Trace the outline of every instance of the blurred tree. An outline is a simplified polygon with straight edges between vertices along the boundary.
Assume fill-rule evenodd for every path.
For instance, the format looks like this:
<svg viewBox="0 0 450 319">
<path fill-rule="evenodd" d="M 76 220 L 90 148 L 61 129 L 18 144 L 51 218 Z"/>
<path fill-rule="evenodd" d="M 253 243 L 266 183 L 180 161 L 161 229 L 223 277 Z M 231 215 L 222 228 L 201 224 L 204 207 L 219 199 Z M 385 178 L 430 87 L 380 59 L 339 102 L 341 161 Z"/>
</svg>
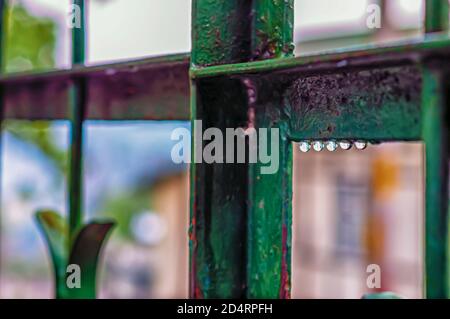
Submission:
<svg viewBox="0 0 450 319">
<path fill-rule="evenodd" d="M 34 17 L 27 12 L 26 8 L 19 4 L 11 5 L 6 9 L 6 18 L 7 24 L 6 37 L 5 72 L 21 72 L 26 71 L 52 69 L 55 65 L 54 57 L 56 44 L 56 25 L 52 20 L 45 18 Z"/>
<path fill-rule="evenodd" d="M 8 73 L 45 70 L 51 69 L 55 67 L 56 32 L 57 25 L 51 19 L 36 17 L 32 16 L 21 3 L 9 5 L 6 10 L 6 14 L 5 18 L 7 22 L 4 69 Z M 60 149 L 55 143 L 50 130 L 52 123 L 48 121 L 5 121 L 3 128 L 16 137 L 20 139 L 33 144 L 52 161 L 63 175 L 66 171 L 66 162 L 67 155 L 65 151 Z"/>
</svg>

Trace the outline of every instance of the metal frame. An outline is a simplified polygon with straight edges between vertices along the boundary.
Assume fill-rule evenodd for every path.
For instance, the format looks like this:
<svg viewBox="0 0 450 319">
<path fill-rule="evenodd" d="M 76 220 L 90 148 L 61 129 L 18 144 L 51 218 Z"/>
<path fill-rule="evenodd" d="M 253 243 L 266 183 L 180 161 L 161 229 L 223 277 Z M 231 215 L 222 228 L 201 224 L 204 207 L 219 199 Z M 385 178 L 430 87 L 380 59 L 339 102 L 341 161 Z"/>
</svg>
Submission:
<svg viewBox="0 0 450 319">
<path fill-rule="evenodd" d="M 74 30 L 73 69 L 36 74 L 8 75 L 0 77 L 3 119 L 70 119 L 72 128 L 71 141 L 70 215 L 68 223 L 61 220 L 61 225 L 70 225 L 68 252 L 75 247 L 88 247 L 90 242 L 79 243 L 74 239 L 83 227 L 81 209 L 81 188 L 83 121 L 87 119 L 120 120 L 188 120 L 203 120 L 203 131 L 209 127 L 232 127 L 279 128 L 281 133 L 280 158 L 280 171 L 273 175 L 260 175 L 259 164 L 191 164 L 190 293 L 193 298 L 290 298 L 291 258 L 292 142 L 308 139 L 320 140 L 361 139 L 376 142 L 399 141 L 423 141 L 425 145 L 426 170 L 425 253 L 425 294 L 427 298 L 449 298 L 449 195 L 448 182 L 449 144 L 448 57 L 450 53 L 450 38 L 444 33 L 434 33 L 448 29 L 448 0 L 427 0 L 425 30 L 429 34 L 420 41 L 394 44 L 386 47 L 370 47 L 303 57 L 292 57 L 293 0 L 193 0 L 192 55 L 177 55 L 95 67 L 83 67 L 85 28 Z M 83 296 L 95 297 L 95 272 L 88 285 L 93 288 Z M 95 254 L 91 255 L 90 266 L 95 268 L 102 239 Z M 200 141 L 193 136 L 193 148 Z M 193 163 L 199 155 L 193 152 Z M 62 293 L 59 297 L 75 297 Z M 85 1 L 75 0 L 82 6 Z M 105 236 L 109 229 L 102 228 Z"/>
</svg>

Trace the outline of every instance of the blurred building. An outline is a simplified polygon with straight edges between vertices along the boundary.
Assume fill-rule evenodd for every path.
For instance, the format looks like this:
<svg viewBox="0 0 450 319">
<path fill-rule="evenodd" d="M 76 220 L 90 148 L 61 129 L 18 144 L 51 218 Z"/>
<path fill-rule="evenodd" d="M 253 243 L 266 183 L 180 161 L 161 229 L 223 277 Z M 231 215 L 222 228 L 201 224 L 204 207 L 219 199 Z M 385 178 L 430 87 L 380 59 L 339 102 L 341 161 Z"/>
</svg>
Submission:
<svg viewBox="0 0 450 319">
<path fill-rule="evenodd" d="M 393 143 L 371 146 L 363 151 L 346 151 L 315 153 L 302 153 L 295 151 L 293 227 L 294 236 L 293 253 L 293 298 L 360 298 L 364 293 L 377 292 L 366 285 L 368 265 L 377 264 L 381 269 L 381 291 L 393 291 L 409 298 L 421 298 L 422 283 L 423 183 L 422 148 L 421 144 Z"/>
</svg>

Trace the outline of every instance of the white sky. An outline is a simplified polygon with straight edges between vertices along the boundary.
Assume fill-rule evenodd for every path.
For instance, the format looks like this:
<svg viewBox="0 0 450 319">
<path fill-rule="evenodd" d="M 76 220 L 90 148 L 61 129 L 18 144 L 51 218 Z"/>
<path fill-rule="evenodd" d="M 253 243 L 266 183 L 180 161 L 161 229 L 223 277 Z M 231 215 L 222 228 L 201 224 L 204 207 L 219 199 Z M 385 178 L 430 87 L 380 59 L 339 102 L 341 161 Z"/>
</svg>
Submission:
<svg viewBox="0 0 450 319">
<path fill-rule="evenodd" d="M 129 59 L 171 53 L 186 52 L 190 50 L 190 27 L 191 5 L 191 0 L 89 0 L 89 12 L 88 63 L 93 64 L 109 61 Z M 335 30 L 361 27 L 365 22 L 367 5 L 370 0 L 295 0 L 295 11 L 296 39 L 307 38 L 314 34 L 314 29 L 326 25 L 331 32 Z M 60 24 L 57 62 L 59 67 L 69 67 L 70 33 L 64 23 L 71 0 L 21 0 L 34 14 L 53 17 Z M 422 0 L 390 0 L 398 7 L 404 10 L 401 15 L 408 14 L 417 16 Z"/>
<path fill-rule="evenodd" d="M 186 52 L 190 51 L 190 23 L 191 9 L 190 0 L 90 0 L 88 24 L 89 29 L 88 44 L 88 54 L 87 59 L 89 64 L 163 54 Z M 65 24 L 65 19 L 68 15 L 70 0 L 22 0 L 33 14 L 44 16 L 49 16 L 56 20 L 60 26 L 57 63 L 60 68 L 69 66 L 70 40 L 70 33 Z"/>
</svg>

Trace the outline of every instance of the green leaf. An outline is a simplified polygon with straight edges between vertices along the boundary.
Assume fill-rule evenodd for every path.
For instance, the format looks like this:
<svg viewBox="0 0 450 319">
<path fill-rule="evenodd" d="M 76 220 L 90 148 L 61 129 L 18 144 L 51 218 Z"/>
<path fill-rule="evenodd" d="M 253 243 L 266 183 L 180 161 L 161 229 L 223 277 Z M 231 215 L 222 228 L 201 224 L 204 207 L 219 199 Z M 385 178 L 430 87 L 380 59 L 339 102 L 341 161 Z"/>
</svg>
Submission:
<svg viewBox="0 0 450 319">
<path fill-rule="evenodd" d="M 67 255 L 68 239 L 68 231 L 67 224 L 61 216 L 52 211 L 39 211 L 35 216 L 38 224 L 44 235 L 53 265 L 53 270 L 54 270 L 56 297 L 58 298 L 62 296 L 61 294 L 65 287 L 66 264 L 68 253 Z"/>
<path fill-rule="evenodd" d="M 116 223 L 112 222 L 93 222 L 83 227 L 78 234 L 74 242 L 69 259 L 69 264 L 75 264 L 79 266 L 81 270 L 81 288 L 77 289 L 67 289 L 68 294 L 68 298 L 94 299 L 96 295 L 96 284 L 97 270 L 102 247 L 115 224 Z"/>
<path fill-rule="evenodd" d="M 96 286 L 97 268 L 102 248 L 115 223 L 111 221 L 101 222 L 93 222 L 82 227 L 75 238 L 70 254 L 69 255 L 68 224 L 66 220 L 56 213 L 52 211 L 39 211 L 36 215 L 37 222 L 44 235 L 52 261 L 55 275 L 55 282 L 56 298 L 80 298 L 87 299 L 96 297 Z M 79 266 L 81 270 L 81 288 L 75 288 L 69 289 L 66 284 L 67 275 L 66 270 L 69 264 L 75 264 Z"/>
</svg>

